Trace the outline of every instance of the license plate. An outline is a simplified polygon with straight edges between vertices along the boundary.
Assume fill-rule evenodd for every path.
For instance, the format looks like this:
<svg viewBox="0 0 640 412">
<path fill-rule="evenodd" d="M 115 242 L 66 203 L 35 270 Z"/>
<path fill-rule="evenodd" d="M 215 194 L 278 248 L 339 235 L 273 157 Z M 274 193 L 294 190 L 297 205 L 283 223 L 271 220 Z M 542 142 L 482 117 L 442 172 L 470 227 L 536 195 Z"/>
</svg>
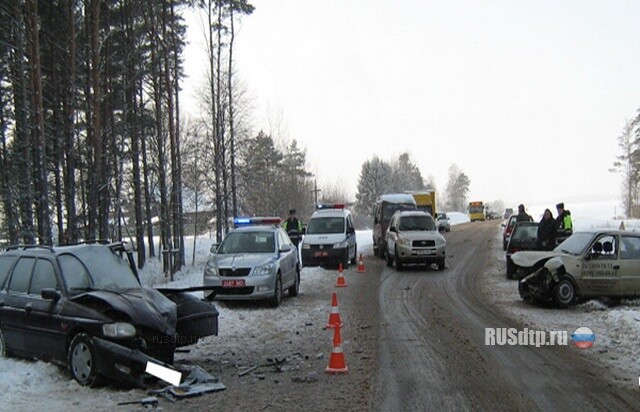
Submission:
<svg viewBox="0 0 640 412">
<path fill-rule="evenodd" d="M 245 280 L 241 279 L 243 280 L 222 280 L 222 286 L 225 287 L 244 287 L 245 285 Z"/>
<path fill-rule="evenodd" d="M 326 251 L 317 251 L 319 252 L 314 252 L 314 257 L 324 257 L 328 256 L 328 252 Z"/>
<path fill-rule="evenodd" d="M 417 255 L 429 255 L 433 253 L 433 252 L 426 250 L 418 250 L 416 251 L 415 251 Z"/>
</svg>

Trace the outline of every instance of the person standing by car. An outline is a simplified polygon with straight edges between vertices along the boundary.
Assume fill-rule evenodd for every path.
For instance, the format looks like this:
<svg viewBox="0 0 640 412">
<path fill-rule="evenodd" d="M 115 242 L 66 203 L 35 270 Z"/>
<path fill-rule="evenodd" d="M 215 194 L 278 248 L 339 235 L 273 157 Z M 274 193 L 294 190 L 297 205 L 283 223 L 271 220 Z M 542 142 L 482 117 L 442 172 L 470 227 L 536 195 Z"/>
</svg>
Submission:
<svg viewBox="0 0 640 412">
<path fill-rule="evenodd" d="M 556 219 L 557 237 L 557 242 L 560 243 L 572 234 L 572 220 L 570 211 L 566 210 L 563 202 L 561 202 L 556 205 L 556 207 L 558 214 Z"/>
<path fill-rule="evenodd" d="M 289 209 L 289 215 L 288 219 L 284 222 L 284 228 L 285 230 L 296 247 L 298 245 L 302 231 L 302 226 L 300 222 L 297 218 L 295 209 Z"/>
<path fill-rule="evenodd" d="M 518 207 L 518 213 L 516 218 L 516 222 L 531 222 L 533 221 L 532 217 L 528 214 L 527 214 L 525 210 L 525 206 L 521 203 Z"/>
<path fill-rule="evenodd" d="M 556 222 L 551 211 L 547 208 L 544 212 L 542 218 L 539 223 L 537 233 L 537 248 L 540 250 L 553 250 L 556 245 L 556 235 L 557 237 Z"/>
</svg>

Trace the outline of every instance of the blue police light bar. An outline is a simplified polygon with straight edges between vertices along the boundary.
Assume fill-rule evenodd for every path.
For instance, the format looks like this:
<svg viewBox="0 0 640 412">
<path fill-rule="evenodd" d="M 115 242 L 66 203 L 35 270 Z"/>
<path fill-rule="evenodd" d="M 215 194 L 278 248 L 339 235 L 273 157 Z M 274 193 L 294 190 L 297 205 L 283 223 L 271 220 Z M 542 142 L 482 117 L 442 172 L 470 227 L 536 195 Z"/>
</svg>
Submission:
<svg viewBox="0 0 640 412">
<path fill-rule="evenodd" d="M 283 221 L 278 217 L 235 217 L 234 220 L 234 227 L 246 226 L 257 225 L 278 225 Z"/>
<path fill-rule="evenodd" d="M 334 204 L 317 204 L 316 207 L 317 210 L 330 209 L 344 209 L 345 205 L 343 204 L 336 203 Z"/>
</svg>

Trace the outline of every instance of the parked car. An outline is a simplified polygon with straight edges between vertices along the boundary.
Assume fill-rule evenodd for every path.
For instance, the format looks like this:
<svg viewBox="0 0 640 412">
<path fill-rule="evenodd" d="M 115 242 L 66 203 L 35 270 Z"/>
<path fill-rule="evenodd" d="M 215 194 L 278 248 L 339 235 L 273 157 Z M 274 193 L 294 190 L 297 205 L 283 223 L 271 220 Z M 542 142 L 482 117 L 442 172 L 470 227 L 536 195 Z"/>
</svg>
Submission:
<svg viewBox="0 0 640 412">
<path fill-rule="evenodd" d="M 503 231 L 503 250 L 505 250 L 506 251 L 509 240 L 514 226 L 517 220 L 517 215 L 511 215 L 506 222 L 505 222 L 500 225 L 504 228 Z"/>
<path fill-rule="evenodd" d="M 445 212 L 440 212 L 436 214 L 436 218 L 437 226 L 439 231 L 443 231 L 449 232 L 451 229 L 450 223 L 450 219 L 448 217 Z"/>
<path fill-rule="evenodd" d="M 71 375 L 79 384 L 91 386 L 108 379 L 143 387 L 151 376 L 144 373 L 148 362 L 171 365 L 177 347 L 194 344 L 203 336 L 218 335 L 218 312 L 213 304 L 203 301 L 184 291 L 146 289 L 141 286 L 131 252 L 123 243 L 94 243 L 55 247 L 29 245 L 13 246 L 0 253 L 0 355 L 47 360 L 67 366 Z"/>
<path fill-rule="evenodd" d="M 428 213 L 420 211 L 397 211 L 391 218 L 387 232 L 385 242 L 387 246 L 386 255 L 387 266 L 392 267 L 394 260 L 398 271 L 402 270 L 405 264 L 413 263 L 426 264 L 437 264 L 439 270 L 445 270 L 446 239 L 438 232 L 434 219 Z"/>
<path fill-rule="evenodd" d="M 538 222 L 517 222 L 514 226 L 509 239 L 506 252 L 506 275 L 507 279 L 512 279 L 516 273 L 516 267 L 512 260 L 512 255 L 518 251 L 533 250 L 537 250 L 537 238 Z"/>
<path fill-rule="evenodd" d="M 344 208 L 344 204 L 317 205 L 317 209 L 312 215 L 306 227 L 303 231 L 304 237 L 301 243 L 301 257 L 303 266 L 329 266 L 338 267 L 341 263 L 345 269 L 351 263 L 355 265 L 357 261 L 357 240 L 351 212 Z"/>
<path fill-rule="evenodd" d="M 205 299 L 234 300 L 267 300 L 275 307 L 279 306 L 283 298 L 284 290 L 288 290 L 289 296 L 297 296 L 299 292 L 300 278 L 300 265 L 297 248 L 293 244 L 284 229 L 277 225 L 282 221 L 276 217 L 252 217 L 250 218 L 235 218 L 234 223 L 235 228 L 229 232 L 221 244 L 212 246 L 211 254 L 204 268 L 203 282 L 210 290 L 205 291 Z"/>
<path fill-rule="evenodd" d="M 620 231 L 599 230 L 590 232 L 576 232 L 559 245 L 552 251 L 527 251 L 514 253 L 511 258 L 516 266 L 533 269 L 531 274 L 519 281 L 519 293 L 524 300 L 539 301 L 551 301 L 561 308 L 572 305 L 580 298 L 603 297 L 620 298 L 640 296 L 640 233 Z"/>
</svg>

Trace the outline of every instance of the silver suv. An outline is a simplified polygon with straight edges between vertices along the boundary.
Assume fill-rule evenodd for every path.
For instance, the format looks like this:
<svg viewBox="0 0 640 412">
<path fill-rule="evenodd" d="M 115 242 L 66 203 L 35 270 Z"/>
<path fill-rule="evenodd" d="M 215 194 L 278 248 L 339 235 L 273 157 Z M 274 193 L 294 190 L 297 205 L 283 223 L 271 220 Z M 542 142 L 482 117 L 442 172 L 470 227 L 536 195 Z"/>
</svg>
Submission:
<svg viewBox="0 0 640 412">
<path fill-rule="evenodd" d="M 428 213 L 420 211 L 397 211 L 391 218 L 386 235 L 386 246 L 387 266 L 392 267 L 394 260 L 398 271 L 402 270 L 405 264 L 409 263 L 430 264 L 437 264 L 439 270 L 445 270 L 446 240 L 438 231 L 435 221 Z"/>
</svg>

